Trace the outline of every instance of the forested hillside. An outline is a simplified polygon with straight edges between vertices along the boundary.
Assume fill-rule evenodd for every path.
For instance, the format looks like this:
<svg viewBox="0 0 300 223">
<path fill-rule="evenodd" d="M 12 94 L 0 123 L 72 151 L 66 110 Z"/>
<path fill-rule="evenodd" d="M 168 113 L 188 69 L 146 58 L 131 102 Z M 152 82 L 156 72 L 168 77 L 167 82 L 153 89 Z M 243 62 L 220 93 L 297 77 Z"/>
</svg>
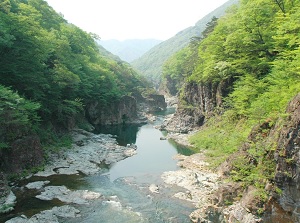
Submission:
<svg viewBox="0 0 300 223">
<path fill-rule="evenodd" d="M 104 107 L 117 100 L 122 96 L 138 92 L 146 84 L 128 64 L 115 59 L 95 43 L 96 36 L 85 32 L 74 25 L 67 23 L 62 16 L 58 14 L 43 0 L 5 0 L 0 2 L 0 115 L 0 149 L 9 148 L 13 141 L 27 135 L 38 134 L 43 142 L 52 143 L 58 130 L 68 129 L 78 124 L 84 116 L 86 106 L 95 100 Z"/>
<path fill-rule="evenodd" d="M 288 154 L 294 153 L 299 147 L 296 143 L 291 151 L 287 152 L 283 146 L 277 141 L 284 121 L 288 115 L 285 113 L 288 102 L 300 92 L 300 1 L 294 0 L 271 1 L 267 0 L 241 0 L 239 4 L 232 7 L 225 16 L 219 19 L 214 19 L 206 25 L 206 30 L 197 38 L 193 38 L 188 47 L 177 53 L 165 63 L 163 69 L 165 85 L 173 95 L 180 92 L 179 118 L 196 127 L 202 126 L 201 131 L 192 137 L 191 141 L 198 150 L 205 151 L 213 166 L 217 167 L 226 160 L 222 170 L 234 181 L 242 183 L 244 189 L 253 184 L 260 191 L 256 193 L 256 199 L 266 201 L 269 195 L 275 192 L 280 194 L 279 190 L 288 191 L 283 185 L 290 185 L 282 182 L 296 182 L 297 178 L 292 178 L 295 168 L 296 157 Z M 267 183 L 277 186 L 281 185 L 280 189 L 273 187 L 272 192 L 265 189 Z M 261 205 L 255 210 L 251 210 L 252 213 L 261 214 L 263 210 Z M 284 164 L 277 164 L 280 159 L 284 160 Z M 280 181 L 274 174 L 280 169 L 276 176 L 280 176 Z M 288 197 L 288 192 L 283 193 Z M 284 173 L 282 167 L 286 168 Z M 283 205 L 284 210 L 288 208 Z M 298 128 L 296 123 L 294 128 Z"/>
<path fill-rule="evenodd" d="M 238 0 L 230 0 L 224 4 L 213 11 L 204 17 L 195 24 L 195 26 L 189 27 L 183 30 L 178 33 L 173 37 L 159 44 L 151 49 L 138 59 L 130 63 L 138 70 L 158 87 L 161 80 L 162 74 L 162 67 L 164 62 L 172 55 L 189 44 L 190 38 L 195 37 L 193 36 L 198 36 L 202 33 L 205 28 L 206 24 L 214 17 L 221 17 L 229 6 L 238 2 Z M 200 7 L 199 11 L 202 9 Z"/>
</svg>

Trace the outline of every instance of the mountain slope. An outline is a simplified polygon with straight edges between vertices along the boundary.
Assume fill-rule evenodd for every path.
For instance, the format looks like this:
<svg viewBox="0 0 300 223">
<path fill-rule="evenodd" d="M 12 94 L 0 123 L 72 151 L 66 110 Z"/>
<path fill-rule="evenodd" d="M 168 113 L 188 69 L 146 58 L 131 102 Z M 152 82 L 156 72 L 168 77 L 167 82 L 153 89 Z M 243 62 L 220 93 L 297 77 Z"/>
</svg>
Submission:
<svg viewBox="0 0 300 223">
<path fill-rule="evenodd" d="M 128 62 L 132 62 L 133 60 L 137 59 L 153 47 L 163 41 L 159 40 L 153 39 L 130 39 L 128 40 L 121 41 L 117 40 L 102 40 L 98 41 L 99 44 L 105 48 L 105 49 L 118 56 L 123 60 Z"/>
<path fill-rule="evenodd" d="M 238 2 L 238 0 L 230 0 L 224 4 L 213 11 L 204 17 L 195 24 L 195 26 L 189 27 L 176 34 L 175 36 L 165 41 L 154 47 L 147 52 L 141 57 L 131 63 L 134 67 L 150 80 L 157 85 L 159 84 L 161 78 L 162 68 L 163 63 L 173 54 L 184 47 L 188 45 L 190 38 L 201 35 L 205 28 L 207 23 L 214 17 L 219 17 L 223 15 L 228 7 Z"/>
</svg>

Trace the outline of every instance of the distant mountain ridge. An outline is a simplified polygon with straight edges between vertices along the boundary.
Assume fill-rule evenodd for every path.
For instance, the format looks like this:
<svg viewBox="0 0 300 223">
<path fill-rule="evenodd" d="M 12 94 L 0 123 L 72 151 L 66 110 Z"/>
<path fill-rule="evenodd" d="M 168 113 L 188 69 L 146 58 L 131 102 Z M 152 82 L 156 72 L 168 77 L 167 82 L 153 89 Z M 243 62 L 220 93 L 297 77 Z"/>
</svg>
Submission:
<svg viewBox="0 0 300 223">
<path fill-rule="evenodd" d="M 105 49 L 118 56 L 123 60 L 127 62 L 131 62 L 136 59 L 137 59 L 141 56 L 146 52 L 156 45 L 162 42 L 162 40 L 152 39 L 130 39 L 122 41 L 111 39 L 113 40 L 102 40 L 98 41 L 99 44 L 105 48 Z"/>
<path fill-rule="evenodd" d="M 173 37 L 155 46 L 139 58 L 130 63 L 135 68 L 155 84 L 158 85 L 160 81 L 162 72 L 162 66 L 165 61 L 172 55 L 184 47 L 188 45 L 190 38 L 201 35 L 201 34 L 205 29 L 207 24 L 214 16 L 218 18 L 224 15 L 227 8 L 232 5 L 238 3 L 239 0 L 230 0 L 225 3 L 204 17 L 195 24 L 195 26 L 189 27 L 183 30 L 178 33 Z"/>
</svg>

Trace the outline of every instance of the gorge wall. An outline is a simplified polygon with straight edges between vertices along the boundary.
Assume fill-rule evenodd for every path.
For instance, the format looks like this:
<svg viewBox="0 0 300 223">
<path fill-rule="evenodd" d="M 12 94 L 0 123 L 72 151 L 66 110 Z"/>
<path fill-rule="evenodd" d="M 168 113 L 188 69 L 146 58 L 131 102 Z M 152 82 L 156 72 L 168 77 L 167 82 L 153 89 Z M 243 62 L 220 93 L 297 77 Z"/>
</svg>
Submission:
<svg viewBox="0 0 300 223">
<path fill-rule="evenodd" d="M 270 208 L 271 219 L 277 220 L 280 215 L 275 210 L 280 210 L 290 216 L 294 222 L 300 222 L 300 93 L 294 97 L 289 104 L 286 111 L 288 116 L 282 127 L 280 131 L 279 138 L 277 144 L 277 148 L 275 154 L 276 167 L 275 178 L 275 182 L 278 187 L 283 191 L 279 196 L 274 196 L 273 198 L 276 202 L 269 205 L 273 208 Z"/>
<path fill-rule="evenodd" d="M 204 83 L 188 82 L 183 88 L 182 94 L 179 97 L 178 108 L 173 118 L 163 126 L 168 130 L 178 132 L 185 133 L 203 125 L 207 119 L 213 115 L 218 113 L 218 109 L 222 104 L 222 97 L 226 96 L 230 90 L 230 87 L 233 81 L 229 79 L 218 83 Z"/>
<path fill-rule="evenodd" d="M 144 97 L 139 94 L 134 96 L 124 96 L 119 100 L 111 103 L 110 105 L 104 106 L 100 103 L 96 101 L 88 105 L 86 110 L 87 116 L 91 124 L 96 125 L 111 125 L 132 123 L 137 121 L 139 112 L 143 112 L 139 110 L 144 110 L 147 112 L 151 112 L 160 111 L 166 109 L 167 105 L 165 99 L 163 95 L 154 94 L 150 94 Z M 142 104 L 144 106 L 139 106 Z"/>
<path fill-rule="evenodd" d="M 244 156 L 244 162 L 252 163 L 252 165 L 258 165 L 257 160 L 250 154 L 251 144 L 258 143 L 264 148 L 264 152 L 261 156 L 265 157 L 266 162 L 263 166 L 273 166 L 272 175 L 275 177 L 266 181 L 264 190 L 268 192 L 269 196 L 266 202 L 262 203 L 252 191 L 256 190 L 252 185 L 244 190 L 243 195 L 239 201 L 225 209 L 226 219 L 234 219 L 241 222 L 260 222 L 271 223 L 300 222 L 300 174 L 300 93 L 291 100 L 286 109 L 287 118 L 280 118 L 273 124 L 268 120 L 261 124 L 254 127 L 248 137 L 248 141 L 219 168 L 223 175 L 228 175 L 234 167 L 234 160 Z M 250 214 L 257 215 L 260 208 L 264 211 L 263 215 L 260 221 L 246 221 L 244 217 Z M 236 199 L 232 197 L 231 199 Z"/>
<path fill-rule="evenodd" d="M 21 173 L 23 170 L 38 166 L 42 164 L 44 160 L 43 159 L 43 152 L 39 137 L 37 136 L 26 136 L 26 137 L 19 139 L 15 141 L 11 144 L 11 148 L 3 150 L 4 149 L 0 150 L 0 168 L 7 173 Z"/>
<path fill-rule="evenodd" d="M 109 105 L 105 106 L 97 101 L 95 101 L 89 104 L 86 109 L 87 114 L 86 114 L 91 124 L 96 125 L 111 125 L 116 124 L 127 123 L 133 121 L 136 117 L 137 119 L 137 103 L 135 98 L 130 96 L 123 96 L 120 100 L 113 102 Z"/>
</svg>

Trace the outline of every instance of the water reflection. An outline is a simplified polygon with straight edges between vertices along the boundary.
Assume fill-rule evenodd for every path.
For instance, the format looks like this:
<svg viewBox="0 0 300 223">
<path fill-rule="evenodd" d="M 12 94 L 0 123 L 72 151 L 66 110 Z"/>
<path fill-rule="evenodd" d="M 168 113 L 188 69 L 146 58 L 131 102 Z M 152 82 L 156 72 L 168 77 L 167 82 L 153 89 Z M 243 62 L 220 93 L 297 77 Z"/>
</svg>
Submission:
<svg viewBox="0 0 300 223">
<path fill-rule="evenodd" d="M 178 154 L 183 154 L 181 155 L 189 156 L 196 153 L 194 152 L 196 151 L 194 151 L 190 148 L 186 146 L 179 144 L 174 140 L 172 139 L 170 139 L 168 140 L 171 145 L 176 149 Z"/>
<path fill-rule="evenodd" d="M 95 127 L 94 133 L 97 134 L 101 133 L 104 134 L 111 134 L 117 136 L 117 138 L 116 138 L 119 145 L 125 146 L 128 144 L 134 144 L 136 143 L 137 133 L 138 132 L 141 125 L 131 124 L 122 124 L 118 125 L 98 126 Z"/>
<path fill-rule="evenodd" d="M 149 174 L 156 174 L 158 175 L 168 170 L 177 170 L 177 163 L 172 157 L 177 154 L 176 149 L 166 140 L 160 140 L 162 134 L 159 130 L 154 128 L 152 125 L 148 124 L 141 127 L 137 134 L 137 139 L 136 143 L 137 147 L 137 154 L 132 157 L 126 159 L 119 162 L 112 166 L 110 170 L 110 175 L 112 181 L 120 177 L 125 177 L 129 176 L 142 177 Z"/>
</svg>

